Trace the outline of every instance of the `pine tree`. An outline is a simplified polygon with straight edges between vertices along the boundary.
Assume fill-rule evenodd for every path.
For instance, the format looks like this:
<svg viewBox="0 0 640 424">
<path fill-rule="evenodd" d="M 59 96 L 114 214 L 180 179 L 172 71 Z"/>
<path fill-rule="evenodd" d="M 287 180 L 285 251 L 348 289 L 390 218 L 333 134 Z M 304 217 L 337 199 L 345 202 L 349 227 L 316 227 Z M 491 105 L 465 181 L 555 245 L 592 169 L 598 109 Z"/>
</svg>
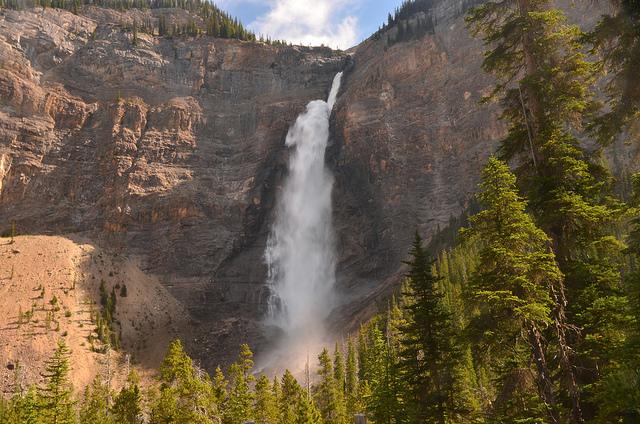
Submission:
<svg viewBox="0 0 640 424">
<path fill-rule="evenodd" d="M 389 423 L 401 423 L 406 421 L 406 407 L 403 401 L 405 389 L 402 383 L 398 365 L 399 359 L 397 353 L 379 326 L 382 322 L 375 320 L 360 330 L 366 335 L 361 340 L 359 348 L 364 348 L 366 352 L 362 360 L 366 370 L 360 382 L 361 395 L 367 411 L 374 422 Z"/>
<path fill-rule="evenodd" d="M 168 422 L 184 424 L 195 422 L 204 424 L 213 423 L 218 415 L 217 406 L 214 400 L 213 387 L 207 374 L 194 366 L 190 357 L 186 354 L 180 341 L 176 340 L 171 342 L 159 370 L 159 378 L 161 383 L 159 395 L 152 407 L 152 423 L 163 423 Z"/>
<path fill-rule="evenodd" d="M 491 1 L 475 9 L 468 18 L 474 33 L 482 35 L 488 48 L 483 65 L 484 69 L 499 78 L 492 97 L 499 98 L 504 106 L 503 117 L 510 130 L 500 146 L 503 159 L 516 159 L 518 182 L 529 202 L 529 207 L 538 225 L 550 238 L 549 245 L 565 278 L 552 288 L 554 331 L 547 336 L 555 338 L 553 346 L 559 359 L 560 385 L 571 406 L 571 422 L 583 422 L 580 382 L 586 386 L 597 380 L 598 368 L 605 366 L 610 359 L 607 337 L 612 336 L 598 319 L 603 312 L 610 314 L 605 321 L 621 320 L 614 306 L 626 302 L 620 286 L 621 253 L 622 245 L 614 236 L 611 230 L 619 220 L 623 209 L 610 195 L 611 179 L 607 171 L 596 163 L 597 156 L 580 145 L 576 135 L 584 132 L 584 123 L 596 106 L 591 93 L 595 68 L 585 57 L 579 29 L 567 23 L 563 12 L 553 7 L 551 0 L 519 0 L 507 2 Z M 578 328 L 584 329 L 580 338 L 575 332 Z M 585 370 L 578 375 L 576 369 Z"/>
<path fill-rule="evenodd" d="M 41 400 L 38 393 L 34 387 L 30 387 L 25 393 L 16 393 L 4 410 L 4 415 L 0 415 L 0 422 L 5 422 L 8 424 L 38 424 L 42 423 L 42 415 L 40 411 L 40 406 Z"/>
<path fill-rule="evenodd" d="M 462 352 L 456 332 L 452 314 L 447 305 L 441 288 L 443 280 L 434 276 L 432 272 L 432 262 L 428 257 L 422 245 L 422 238 L 416 233 L 411 252 L 412 259 L 407 263 L 410 267 L 408 278 L 408 290 L 405 294 L 407 323 L 402 329 L 400 366 L 408 384 L 409 395 L 407 402 L 412 422 L 423 422 L 446 423 L 465 411 L 463 402 L 459 399 L 456 382 L 456 369 L 461 366 Z"/>
<path fill-rule="evenodd" d="M 618 333 L 619 344 L 613 352 L 615 359 L 607 368 L 601 370 L 603 377 L 593 387 L 595 402 L 599 407 L 596 422 L 640 422 L 640 270 L 638 266 L 640 262 L 640 219 L 637 215 L 640 207 L 640 174 L 635 174 L 632 179 L 634 191 L 630 204 L 635 210 L 636 218 L 632 219 L 631 228 L 627 241 L 628 247 L 626 253 L 631 256 L 633 263 L 632 270 L 626 277 L 625 281 L 629 302 L 618 306 L 621 311 L 626 312 L 626 321 L 610 323 L 610 331 Z"/>
<path fill-rule="evenodd" d="M 346 418 L 346 413 L 335 378 L 333 366 L 330 354 L 325 347 L 318 357 L 319 363 L 319 368 L 317 372 L 320 380 L 314 388 L 314 398 L 322 417 L 325 422 L 340 424 L 345 422 Z"/>
<path fill-rule="evenodd" d="M 296 420 L 297 406 L 303 396 L 303 391 L 299 384 L 289 370 L 285 370 L 282 379 L 281 389 L 278 401 L 279 407 L 279 415 L 278 424 L 294 424 Z"/>
<path fill-rule="evenodd" d="M 356 350 L 352 339 L 349 337 L 347 344 L 347 356 L 345 382 L 345 392 L 347 416 L 351 418 L 354 414 L 363 412 L 359 391 L 358 372 L 358 366 L 356 356 Z"/>
<path fill-rule="evenodd" d="M 471 281 L 470 296 L 479 309 L 478 315 L 474 317 L 472 325 L 481 343 L 491 350 L 491 360 L 496 371 L 502 377 L 502 390 L 508 389 L 514 380 L 520 380 L 531 362 L 536 364 L 538 394 L 547 407 L 547 423 L 559 422 L 557 407 L 557 394 L 551 378 L 542 331 L 553 323 L 552 312 L 554 305 L 550 292 L 562 278 L 553 254 L 548 251 L 549 238 L 535 224 L 525 210 L 527 204 L 519 195 L 516 188 L 516 178 L 505 163 L 492 157 L 483 172 L 479 198 L 485 209 L 470 219 L 470 228 L 463 233 L 468 237 L 475 237 L 481 242 L 480 263 Z M 523 344 L 528 345 L 528 353 L 518 347 Z M 513 405 L 509 405 L 507 409 L 513 409 Z M 527 418 L 535 419 L 535 415 Z"/>
<path fill-rule="evenodd" d="M 250 385 L 254 379 L 250 372 L 253 365 L 253 355 L 248 345 L 243 344 L 237 361 L 229 369 L 230 386 L 226 408 L 224 412 L 223 423 L 228 424 L 243 424 L 247 421 L 252 418 L 253 408 L 252 409 L 254 395 L 250 389 Z"/>
<path fill-rule="evenodd" d="M 256 384 L 255 393 L 254 419 L 256 424 L 276 424 L 278 416 L 278 412 L 276 400 L 273 393 L 270 382 L 267 376 L 263 375 L 258 379 Z"/>
<path fill-rule="evenodd" d="M 142 414 L 142 396 L 140 392 L 139 381 L 139 377 L 135 371 L 131 371 L 127 379 L 127 384 L 123 387 L 115 398 L 114 403 L 111 409 L 114 417 L 119 424 L 137 424 L 142 422 L 141 418 Z"/>
<path fill-rule="evenodd" d="M 84 399 L 80 409 L 80 424 L 102 423 L 107 424 L 115 422 L 109 412 L 109 406 L 107 402 L 109 398 L 109 389 L 98 374 L 94 379 L 91 385 L 85 388 Z"/>
<path fill-rule="evenodd" d="M 225 405 L 227 400 L 228 394 L 227 387 L 228 389 L 228 383 L 219 365 L 216 369 L 214 378 L 213 383 L 213 395 L 214 401 L 218 406 L 221 411 Z"/>
<path fill-rule="evenodd" d="M 73 389 L 69 379 L 70 366 L 69 361 L 70 352 L 64 341 L 60 339 L 52 357 L 46 361 L 43 375 L 45 382 L 45 386 L 40 389 L 39 397 L 41 398 L 41 414 L 45 422 L 53 424 L 68 424 L 75 423 L 74 401 L 72 400 Z"/>
<path fill-rule="evenodd" d="M 323 424 L 321 413 L 310 398 L 306 396 L 302 396 L 297 405 L 295 424 Z M 329 423 L 333 421 L 326 421 Z"/>
<path fill-rule="evenodd" d="M 334 349 L 334 361 L 333 365 L 334 373 L 334 378 L 336 389 L 337 403 L 338 403 L 340 412 L 343 416 L 343 422 L 349 422 L 348 418 L 346 406 L 345 388 L 346 380 L 345 382 L 346 375 L 345 364 L 342 352 L 337 342 Z"/>
</svg>

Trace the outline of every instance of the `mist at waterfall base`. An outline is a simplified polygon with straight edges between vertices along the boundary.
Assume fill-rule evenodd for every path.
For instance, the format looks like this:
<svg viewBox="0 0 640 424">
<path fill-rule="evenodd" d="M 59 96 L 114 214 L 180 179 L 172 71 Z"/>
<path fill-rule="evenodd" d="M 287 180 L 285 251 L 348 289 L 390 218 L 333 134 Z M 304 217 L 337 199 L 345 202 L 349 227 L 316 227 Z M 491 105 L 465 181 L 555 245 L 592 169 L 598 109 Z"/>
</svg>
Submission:
<svg viewBox="0 0 640 424">
<path fill-rule="evenodd" d="M 276 373 L 288 369 L 294 372 L 303 371 L 309 355 L 313 359 L 328 340 L 325 323 L 336 302 L 334 290 L 336 262 L 332 221 L 332 195 L 333 177 L 325 165 L 325 152 L 329 138 L 329 118 L 340 87 L 342 72 L 335 76 L 327 102 L 320 100 L 310 102 L 291 128 L 286 138 L 286 146 L 293 148 L 289 161 L 289 171 L 278 199 L 275 218 L 265 252 L 270 293 L 266 325 L 279 328 L 279 335 L 272 348 L 260 357 L 259 364 L 263 370 Z"/>
</svg>

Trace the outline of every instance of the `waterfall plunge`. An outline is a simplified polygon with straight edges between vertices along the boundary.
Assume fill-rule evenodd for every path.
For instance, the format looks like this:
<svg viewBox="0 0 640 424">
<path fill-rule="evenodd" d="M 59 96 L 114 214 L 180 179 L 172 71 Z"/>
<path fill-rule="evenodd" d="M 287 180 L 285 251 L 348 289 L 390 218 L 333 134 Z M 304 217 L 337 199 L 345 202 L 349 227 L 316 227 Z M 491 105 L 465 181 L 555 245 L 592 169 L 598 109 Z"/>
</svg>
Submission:
<svg viewBox="0 0 640 424">
<path fill-rule="evenodd" d="M 325 166 L 325 151 L 329 136 L 329 118 L 340 87 L 342 73 L 338 73 L 334 78 L 328 101 L 317 100 L 310 102 L 291 128 L 286 138 L 286 145 L 295 148 L 289 159 L 289 172 L 276 207 L 276 216 L 264 255 L 268 268 L 268 283 L 271 293 L 269 300 L 267 322 L 280 328 L 284 334 L 266 360 L 265 367 L 273 369 L 289 368 L 293 370 L 300 370 L 309 352 L 315 353 L 326 340 L 325 322 L 334 305 L 335 262 L 331 204 L 333 177 Z"/>
</svg>

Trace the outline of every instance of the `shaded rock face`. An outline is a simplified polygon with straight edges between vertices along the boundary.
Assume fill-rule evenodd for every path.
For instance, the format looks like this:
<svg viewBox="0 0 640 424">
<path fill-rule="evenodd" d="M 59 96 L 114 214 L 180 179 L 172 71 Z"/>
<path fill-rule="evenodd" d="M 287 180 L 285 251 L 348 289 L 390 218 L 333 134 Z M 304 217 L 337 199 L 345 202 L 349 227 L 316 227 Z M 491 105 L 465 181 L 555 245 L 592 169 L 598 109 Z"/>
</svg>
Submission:
<svg viewBox="0 0 640 424">
<path fill-rule="evenodd" d="M 377 300 L 400 280 L 404 271 L 401 265 L 415 230 L 427 238 L 466 208 L 476 188 L 480 170 L 504 133 L 496 106 L 479 107 L 477 101 L 490 90 L 492 80 L 480 70 L 482 45 L 467 34 L 462 13 L 476 0 L 448 0 L 437 3 L 433 12 L 434 34 L 404 42 L 388 43 L 394 28 L 364 42 L 348 54 L 321 48 L 281 47 L 204 37 L 167 39 L 139 33 L 137 46 L 132 45 L 131 35 L 112 23 L 148 19 L 164 13 L 181 20 L 185 12 L 164 10 L 119 12 L 89 7 L 79 15 L 54 10 L 0 11 L 0 231 L 15 220 L 20 233 L 82 233 L 102 246 L 139 259 L 146 272 L 157 275 L 174 296 L 188 308 L 195 331 L 187 344 L 206 367 L 229 359 L 241 342 L 249 342 L 260 351 L 269 341 L 259 323 L 265 309 L 267 294 L 263 254 L 276 198 L 285 173 L 288 154 L 283 142 L 288 128 L 310 100 L 326 97 L 335 73 L 345 69 L 343 87 L 332 116 L 328 161 L 335 174 L 334 213 L 338 253 L 338 280 L 342 303 L 333 316 L 336 332 L 349 331 L 375 310 Z M 572 13 L 582 22 L 600 14 L 583 6 Z M 614 160 L 626 163 L 639 155 L 623 150 Z"/>
<path fill-rule="evenodd" d="M 480 71 L 481 44 L 470 37 L 464 23 L 463 12 L 466 2 L 443 2 L 434 12 L 435 30 L 431 35 L 401 43 L 393 43 L 395 28 L 362 43 L 353 54 L 354 63 L 345 76 L 345 87 L 333 117 L 334 141 L 332 149 L 337 189 L 335 195 L 341 206 L 336 211 L 340 253 L 339 278 L 346 294 L 341 319 L 356 324 L 371 313 L 376 302 L 362 302 L 362 298 L 375 298 L 397 284 L 404 272 L 402 264 L 414 233 L 418 231 L 427 238 L 467 208 L 476 188 L 480 170 L 504 133 L 496 107 L 478 107 L 478 101 L 491 90 L 492 79 Z"/>
</svg>

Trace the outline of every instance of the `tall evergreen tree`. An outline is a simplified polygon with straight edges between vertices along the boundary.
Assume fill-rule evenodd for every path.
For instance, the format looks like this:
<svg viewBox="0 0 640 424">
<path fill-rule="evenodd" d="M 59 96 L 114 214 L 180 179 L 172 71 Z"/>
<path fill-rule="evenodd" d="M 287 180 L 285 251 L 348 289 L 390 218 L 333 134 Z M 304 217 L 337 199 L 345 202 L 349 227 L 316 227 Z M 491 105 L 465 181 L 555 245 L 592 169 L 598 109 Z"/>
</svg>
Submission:
<svg viewBox="0 0 640 424">
<path fill-rule="evenodd" d="M 314 398 L 320 412 L 324 421 L 332 423 L 341 424 L 346 422 L 346 413 L 343 400 L 336 381 L 331 356 L 325 347 L 318 357 L 319 363 L 318 375 L 321 379 L 314 389 Z"/>
<path fill-rule="evenodd" d="M 69 361 L 70 351 L 63 340 L 59 340 L 53 355 L 45 364 L 45 371 L 43 375 L 46 384 L 41 389 L 39 395 L 41 399 L 41 416 L 45 422 L 53 424 L 70 424 L 76 422 L 75 417 L 73 394 L 73 388 L 69 379 L 70 365 Z"/>
<path fill-rule="evenodd" d="M 86 388 L 83 401 L 80 410 L 80 424 L 86 424 L 99 423 L 110 424 L 115 422 L 109 411 L 108 398 L 109 400 L 109 389 L 98 374 L 94 379 L 91 385 Z"/>
<path fill-rule="evenodd" d="M 640 267 L 640 219 L 637 215 L 640 207 L 640 174 L 635 174 L 632 179 L 634 188 L 632 198 L 630 202 L 636 216 L 631 223 L 631 230 L 627 241 L 628 245 L 627 252 L 631 259 L 632 269 L 625 278 L 626 288 L 629 300 L 628 304 L 620 304 L 618 309 L 626 314 L 626 320 L 609 323 L 609 331 L 619 334 L 617 338 L 620 342 L 614 351 L 615 359 L 609 366 L 601 370 L 603 378 L 594 385 L 594 396 L 599 407 L 596 422 L 606 423 L 613 422 L 629 423 L 634 422 L 640 422 Z"/>
<path fill-rule="evenodd" d="M 282 381 L 280 393 L 280 397 L 278 400 L 280 410 L 279 411 L 279 415 L 278 424 L 295 424 L 297 411 L 297 406 L 303 396 L 303 391 L 299 384 L 289 370 L 286 370 L 282 377 Z M 307 396 L 305 392 L 304 397 Z"/>
<path fill-rule="evenodd" d="M 111 409 L 114 417 L 119 424 L 136 424 L 141 423 L 142 413 L 142 397 L 139 386 L 139 377 L 135 371 L 131 371 L 127 379 L 127 383 L 120 391 L 114 400 L 114 403 Z"/>
<path fill-rule="evenodd" d="M 405 389 L 399 371 L 398 363 L 399 361 L 398 352 L 388 338 L 389 332 L 383 332 L 379 325 L 385 326 L 386 322 L 379 318 L 360 329 L 364 334 L 361 338 L 359 349 L 364 349 L 366 354 L 361 357 L 366 370 L 362 377 L 360 388 L 360 393 L 369 415 L 375 423 L 402 423 L 406 421 L 406 408 L 404 404 L 404 395 Z"/>
<path fill-rule="evenodd" d="M 428 257 L 422 245 L 422 238 L 416 233 L 411 252 L 412 259 L 407 263 L 409 267 L 406 313 L 407 324 L 402 329 L 400 366 L 409 388 L 408 408 L 412 422 L 418 423 L 422 422 L 447 423 L 465 412 L 464 403 L 460 401 L 456 388 L 456 368 L 461 366 L 462 351 L 457 338 L 452 314 L 445 302 L 441 286 L 442 280 L 432 274 L 432 262 Z"/>
<path fill-rule="evenodd" d="M 256 384 L 255 393 L 254 419 L 256 424 L 276 424 L 278 416 L 278 412 L 276 400 L 269 380 L 267 376 L 263 375 L 258 380 Z"/>
<path fill-rule="evenodd" d="M 611 229 L 620 217 L 623 208 L 609 195 L 611 178 L 603 167 L 597 165 L 592 153 L 581 147 L 576 135 L 584 131 L 584 120 L 595 108 L 590 89 L 593 82 L 594 66 L 585 59 L 580 29 L 567 23 L 563 12 L 553 7 L 551 0 L 516 0 L 512 1 L 490 1 L 474 10 L 468 18 L 474 32 L 483 36 L 488 48 L 483 65 L 485 70 L 497 76 L 498 80 L 493 96 L 502 99 L 503 117 L 510 129 L 501 146 L 501 153 L 504 159 L 516 159 L 520 165 L 517 171 L 519 185 L 528 199 L 530 208 L 538 224 L 550 237 L 550 246 L 565 277 L 552 291 L 554 328 L 555 346 L 559 360 L 564 398 L 570 401 L 572 422 L 583 422 L 580 383 L 591 384 L 598 376 L 597 369 L 608 361 L 606 342 L 593 346 L 589 341 L 605 339 L 608 333 L 595 318 L 605 311 L 615 312 L 615 304 L 624 302 L 620 284 L 620 244 L 612 235 Z M 597 357 L 595 362 L 588 358 L 593 351 Z M 576 332 L 579 327 L 584 330 L 580 338 Z M 577 359 L 573 347 L 579 351 Z"/>
<path fill-rule="evenodd" d="M 351 418 L 354 414 L 363 412 L 359 391 L 358 372 L 358 366 L 356 356 L 356 350 L 353 341 L 350 337 L 347 343 L 347 351 L 345 383 L 345 395 L 347 416 Z"/>
<path fill-rule="evenodd" d="M 253 365 L 253 354 L 248 345 L 243 344 L 237 361 L 229 369 L 230 386 L 228 398 L 223 418 L 224 424 L 243 424 L 247 421 L 252 418 L 254 395 L 249 385 L 254 381 L 254 377 L 249 373 Z"/>
<path fill-rule="evenodd" d="M 312 400 L 312 399 L 306 396 L 302 396 L 297 406 L 295 424 L 323 424 L 323 420 L 320 412 Z M 327 423 L 332 422 L 328 421 Z"/>
<path fill-rule="evenodd" d="M 180 340 L 174 340 L 169 346 L 159 370 L 159 378 L 161 383 L 159 396 L 155 401 L 152 408 L 152 423 L 197 423 L 206 424 L 216 422 L 218 415 L 217 406 L 214 401 L 213 387 L 207 374 L 194 366 L 191 359 L 184 350 Z"/>
<path fill-rule="evenodd" d="M 537 388 L 540 397 L 547 409 L 547 423 L 560 423 L 555 385 L 551 377 L 544 339 L 542 331 L 553 323 L 552 312 L 554 303 L 550 293 L 563 277 L 556 264 L 554 255 L 548 249 L 549 239 L 544 232 L 537 227 L 525 210 L 526 202 L 519 196 L 516 186 L 516 178 L 505 163 L 492 157 L 483 172 L 479 198 L 485 210 L 470 218 L 470 227 L 462 233 L 469 237 L 476 237 L 481 244 L 480 263 L 471 281 L 470 296 L 478 308 L 478 314 L 474 317 L 472 325 L 480 342 L 490 351 L 495 370 L 502 377 L 502 390 L 507 389 L 514 379 L 522 379 L 531 362 L 536 364 Z M 535 419 L 538 412 L 529 405 L 529 411 L 522 411 L 523 415 L 534 413 L 529 419 Z M 524 343 L 529 347 L 525 353 L 520 347 Z M 508 405 L 506 409 L 513 409 L 513 405 Z"/>
</svg>

